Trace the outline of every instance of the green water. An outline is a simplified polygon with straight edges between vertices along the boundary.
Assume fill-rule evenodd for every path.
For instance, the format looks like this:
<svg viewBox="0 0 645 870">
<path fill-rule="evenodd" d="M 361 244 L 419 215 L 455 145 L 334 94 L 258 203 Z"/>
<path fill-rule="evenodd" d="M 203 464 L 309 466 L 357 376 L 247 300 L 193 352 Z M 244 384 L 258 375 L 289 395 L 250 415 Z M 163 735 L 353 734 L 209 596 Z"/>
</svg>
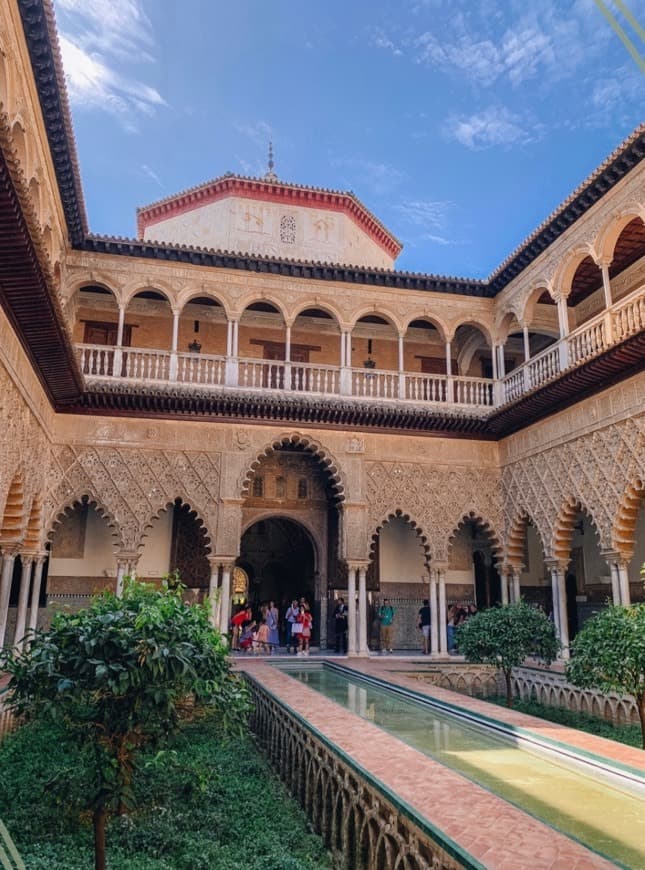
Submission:
<svg viewBox="0 0 645 870">
<path fill-rule="evenodd" d="M 377 688 L 320 666 L 299 669 L 283 669 L 291 676 L 421 752 L 470 779 L 537 818 L 603 855 L 620 866 L 645 870 L 645 800 L 569 767 L 566 758 L 560 763 L 516 746 L 513 740 L 461 721 L 457 716 L 440 712 L 412 700 L 407 700 L 384 688 Z"/>
</svg>

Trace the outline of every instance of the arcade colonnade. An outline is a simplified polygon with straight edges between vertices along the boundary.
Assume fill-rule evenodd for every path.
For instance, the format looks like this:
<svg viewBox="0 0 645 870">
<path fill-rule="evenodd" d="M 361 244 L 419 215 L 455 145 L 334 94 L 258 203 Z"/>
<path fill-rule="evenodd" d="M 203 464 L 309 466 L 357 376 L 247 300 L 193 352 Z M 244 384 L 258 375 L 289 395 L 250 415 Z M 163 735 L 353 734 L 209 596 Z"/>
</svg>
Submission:
<svg viewBox="0 0 645 870">
<path fill-rule="evenodd" d="M 370 642 L 369 605 L 381 594 L 417 602 L 429 597 L 433 616 L 432 649 L 437 656 L 447 652 L 445 629 L 447 608 L 456 600 L 472 599 L 475 586 L 473 555 L 477 551 L 500 580 L 488 603 L 525 598 L 550 605 L 564 646 L 568 640 L 573 608 L 582 611 L 609 598 L 622 605 L 643 596 L 638 567 L 645 561 L 645 375 L 638 375 L 531 427 L 529 439 L 522 432 L 499 443 L 325 430 L 277 430 L 270 425 L 128 420 L 58 415 L 47 440 L 15 389 L 4 392 L 18 403 L 8 416 L 14 422 L 0 468 L 0 625 L 3 643 L 19 640 L 23 626 L 35 625 L 45 563 L 47 594 L 65 581 L 70 592 L 91 592 L 106 586 L 120 590 L 124 576 L 136 569 L 145 580 L 163 573 L 148 561 L 162 540 L 169 542 L 169 513 L 180 500 L 193 518 L 208 566 L 204 587 L 214 594 L 212 618 L 224 630 L 228 625 L 233 567 L 238 563 L 242 534 L 251 524 L 282 516 L 305 528 L 317 553 L 321 601 L 343 593 L 358 601 L 355 614 L 351 609 L 350 652 L 364 655 Z M 56 556 L 56 534 L 80 502 L 88 503 L 105 537 L 100 560 L 88 527 L 85 553 Z M 321 483 L 300 500 L 289 479 L 289 468 L 302 468 L 307 462 Z M 568 589 L 578 560 L 588 576 L 578 576 L 578 588 Z M 330 521 L 338 517 L 338 539 L 330 544 Z M 271 462 L 284 459 L 286 471 Z M 44 461 L 33 463 L 33 449 Z M 253 483 L 262 474 L 263 489 Z"/>
</svg>

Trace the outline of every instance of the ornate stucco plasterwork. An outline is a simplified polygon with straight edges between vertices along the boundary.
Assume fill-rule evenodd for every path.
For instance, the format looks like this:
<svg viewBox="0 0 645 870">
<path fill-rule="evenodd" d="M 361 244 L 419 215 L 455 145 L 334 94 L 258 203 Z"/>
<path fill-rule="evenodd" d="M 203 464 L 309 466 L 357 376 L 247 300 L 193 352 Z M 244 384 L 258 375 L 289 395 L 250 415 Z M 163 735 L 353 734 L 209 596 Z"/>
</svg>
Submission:
<svg viewBox="0 0 645 870">
<path fill-rule="evenodd" d="M 103 447 L 82 447 L 60 446 L 54 450 L 47 489 L 45 512 L 47 530 L 51 529 L 60 513 L 75 501 L 87 494 L 112 519 L 118 534 L 118 547 L 134 553 L 141 545 L 147 529 L 156 516 L 178 497 L 187 503 L 205 524 L 207 537 L 213 542 L 216 536 L 220 483 L 220 455 L 215 453 L 180 451 L 168 451 Z"/>
<path fill-rule="evenodd" d="M 578 437 L 573 434 L 570 440 L 545 449 L 506 465 L 502 470 L 505 527 L 507 536 L 522 511 L 530 516 L 537 528 L 549 556 L 556 556 L 556 542 L 561 532 L 560 525 L 566 521 L 565 505 L 579 503 L 591 516 L 599 533 L 601 548 L 611 549 L 614 523 L 630 482 L 645 476 L 645 416 L 641 415 L 624 420 Z"/>
<path fill-rule="evenodd" d="M 23 510 L 22 527 L 16 538 L 23 539 L 34 499 L 43 492 L 45 473 L 49 459 L 49 443 L 42 428 L 36 420 L 5 368 L 0 362 L 0 417 L 2 424 L 0 431 L 0 525 L 5 512 L 5 508 L 12 483 L 21 475 Z"/>
<path fill-rule="evenodd" d="M 414 521 L 428 541 L 432 558 L 438 561 L 447 561 L 450 539 L 464 517 L 472 516 L 483 521 L 495 538 L 502 535 L 502 497 L 500 476 L 496 469 L 458 466 L 424 466 L 419 463 L 383 462 L 366 462 L 366 488 L 370 529 L 372 533 L 392 514 L 401 511 Z"/>
</svg>

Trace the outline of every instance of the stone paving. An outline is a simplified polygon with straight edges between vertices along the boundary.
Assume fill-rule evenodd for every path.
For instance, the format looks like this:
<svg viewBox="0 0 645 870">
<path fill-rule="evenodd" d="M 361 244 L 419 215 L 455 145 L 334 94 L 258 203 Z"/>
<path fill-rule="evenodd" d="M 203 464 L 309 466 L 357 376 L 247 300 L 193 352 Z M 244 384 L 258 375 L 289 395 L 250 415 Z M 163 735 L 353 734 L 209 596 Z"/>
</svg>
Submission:
<svg viewBox="0 0 645 870">
<path fill-rule="evenodd" d="M 236 666 L 248 672 L 319 731 L 425 818 L 486 867 L 504 870 L 580 870 L 614 867 L 612 863 L 468 780 L 401 742 L 367 721 L 361 720 L 318 693 L 259 659 L 236 658 Z M 645 753 L 522 714 L 500 708 L 415 680 L 401 671 L 411 670 L 412 659 L 395 655 L 387 658 L 343 659 L 343 663 L 361 672 L 377 676 L 435 698 L 535 731 L 539 734 L 641 769 L 645 769 Z"/>
</svg>

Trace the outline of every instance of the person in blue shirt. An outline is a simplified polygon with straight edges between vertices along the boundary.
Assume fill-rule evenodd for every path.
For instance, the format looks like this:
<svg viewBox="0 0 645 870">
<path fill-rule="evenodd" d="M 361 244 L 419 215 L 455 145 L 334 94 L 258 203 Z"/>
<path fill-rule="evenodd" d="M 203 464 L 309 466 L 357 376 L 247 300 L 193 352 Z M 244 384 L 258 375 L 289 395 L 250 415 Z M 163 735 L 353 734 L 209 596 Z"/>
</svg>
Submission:
<svg viewBox="0 0 645 870">
<path fill-rule="evenodd" d="M 384 598 L 383 603 L 378 610 L 378 615 L 380 622 L 380 637 L 381 653 L 393 652 L 392 643 L 393 645 L 393 623 L 395 612 L 394 608 L 390 604 L 388 598 Z"/>
</svg>

